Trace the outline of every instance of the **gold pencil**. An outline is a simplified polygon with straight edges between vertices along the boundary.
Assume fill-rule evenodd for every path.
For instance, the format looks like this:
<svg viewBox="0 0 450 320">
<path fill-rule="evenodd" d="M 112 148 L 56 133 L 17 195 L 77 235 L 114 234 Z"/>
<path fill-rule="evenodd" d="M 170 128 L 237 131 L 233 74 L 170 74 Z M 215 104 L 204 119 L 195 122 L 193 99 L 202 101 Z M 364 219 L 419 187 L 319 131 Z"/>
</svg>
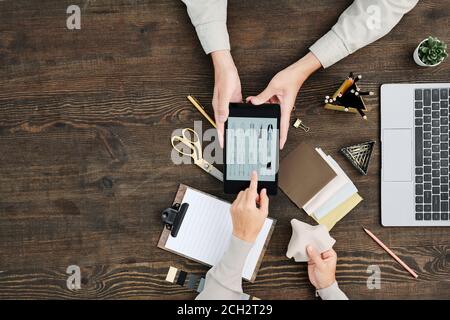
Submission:
<svg viewBox="0 0 450 320">
<path fill-rule="evenodd" d="M 208 115 L 204 109 L 204 107 L 200 104 L 196 98 L 190 95 L 188 95 L 187 98 L 202 115 L 209 121 L 214 128 L 218 128 L 217 127 L 213 119 Z"/>
</svg>

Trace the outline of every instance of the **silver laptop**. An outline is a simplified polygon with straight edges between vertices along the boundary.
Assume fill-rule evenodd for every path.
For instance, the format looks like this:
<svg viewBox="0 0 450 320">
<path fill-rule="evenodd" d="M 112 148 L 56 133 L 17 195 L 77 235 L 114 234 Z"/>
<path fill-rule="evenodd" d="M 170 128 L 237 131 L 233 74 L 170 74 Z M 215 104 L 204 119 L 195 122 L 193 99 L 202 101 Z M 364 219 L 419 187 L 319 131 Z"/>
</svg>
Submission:
<svg viewBox="0 0 450 320">
<path fill-rule="evenodd" d="M 381 182 L 381 214 L 382 226 L 450 226 L 449 201 L 449 164 L 450 160 L 449 149 L 449 108 L 450 84 L 435 83 L 437 84 L 385 84 L 381 86 L 381 151 L 382 159 Z"/>
</svg>

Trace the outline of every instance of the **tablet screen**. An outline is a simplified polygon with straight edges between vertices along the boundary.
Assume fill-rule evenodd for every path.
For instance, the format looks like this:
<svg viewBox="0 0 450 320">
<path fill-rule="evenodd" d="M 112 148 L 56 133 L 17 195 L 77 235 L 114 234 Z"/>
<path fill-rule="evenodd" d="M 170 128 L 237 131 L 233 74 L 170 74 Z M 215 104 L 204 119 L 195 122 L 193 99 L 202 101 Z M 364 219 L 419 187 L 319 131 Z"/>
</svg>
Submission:
<svg viewBox="0 0 450 320">
<path fill-rule="evenodd" d="M 275 181 L 278 168 L 278 145 L 279 139 L 277 127 L 277 118 L 239 117 L 229 117 L 226 135 L 226 180 L 235 181 L 248 181 L 253 170 L 257 171 L 259 181 Z"/>
</svg>

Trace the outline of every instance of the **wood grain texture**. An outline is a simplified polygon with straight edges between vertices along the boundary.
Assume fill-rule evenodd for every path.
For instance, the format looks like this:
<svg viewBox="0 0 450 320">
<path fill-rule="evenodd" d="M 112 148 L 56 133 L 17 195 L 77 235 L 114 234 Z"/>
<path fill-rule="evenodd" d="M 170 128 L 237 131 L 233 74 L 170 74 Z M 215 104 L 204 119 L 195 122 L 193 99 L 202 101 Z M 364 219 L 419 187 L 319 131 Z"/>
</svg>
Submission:
<svg viewBox="0 0 450 320">
<path fill-rule="evenodd" d="M 192 93 L 211 111 L 213 73 L 209 57 L 204 55 L 181 1 L 155 0 L 81 0 L 82 30 L 70 31 L 65 28 L 66 9 L 73 1 L 44 0 L 37 2 L 18 0 L 3 0 L 0 6 L 0 298 L 111 299 L 192 299 L 196 295 L 192 291 L 166 283 L 164 279 L 169 265 L 203 275 L 207 268 L 159 249 L 156 245 L 161 231 L 160 212 L 172 202 L 179 182 L 226 199 L 220 183 L 193 166 L 175 166 L 170 161 L 170 137 L 173 129 L 190 126 L 201 118 L 184 97 Z M 379 85 L 391 82 L 449 82 L 449 62 L 431 70 L 416 67 L 411 56 L 416 45 L 430 33 L 450 43 L 450 3 L 441 1 L 422 1 L 389 35 L 326 70 L 317 71 L 302 87 L 293 117 L 298 116 L 311 128 L 311 133 L 291 129 L 282 158 L 302 141 L 319 146 L 335 158 L 356 184 L 365 200 L 332 230 L 339 258 L 337 276 L 342 289 L 353 299 L 433 299 L 450 298 L 450 232 L 444 228 L 382 228 L 380 224 L 380 146 L 376 145 L 368 176 L 361 176 L 338 151 L 343 146 L 371 139 L 379 140 Z M 331 27 L 351 0 L 260 1 L 229 1 L 228 22 L 234 57 L 240 73 L 244 95 L 256 94 L 263 89 L 274 74 L 303 55 L 311 44 Z M 313 291 L 307 279 L 306 266 L 289 260 L 284 256 L 291 233 L 290 218 L 313 222 L 281 193 L 271 200 L 271 215 L 278 221 L 255 284 L 244 283 L 245 292 L 264 299 L 314 299 Z M 364 122 L 356 116 L 322 109 L 323 96 L 332 93 L 350 70 L 364 75 L 361 86 L 378 93 L 367 100 L 369 122 Z M 363 232 L 361 225 L 369 228 L 419 274 L 418 280 L 413 279 Z M 80 265 L 82 274 L 82 290 L 70 292 L 66 287 L 66 267 L 72 264 Z M 367 290 L 368 265 L 379 265 L 382 272 L 381 290 Z"/>
</svg>

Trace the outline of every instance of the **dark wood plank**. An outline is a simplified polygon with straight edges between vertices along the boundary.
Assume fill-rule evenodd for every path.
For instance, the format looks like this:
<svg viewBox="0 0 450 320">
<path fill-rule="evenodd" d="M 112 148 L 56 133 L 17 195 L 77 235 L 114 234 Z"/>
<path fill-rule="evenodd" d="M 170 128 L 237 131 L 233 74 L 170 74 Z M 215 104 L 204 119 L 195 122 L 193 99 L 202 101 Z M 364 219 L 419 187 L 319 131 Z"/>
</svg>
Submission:
<svg viewBox="0 0 450 320">
<path fill-rule="evenodd" d="M 161 229 L 159 212 L 170 203 L 180 182 L 232 201 L 232 197 L 223 195 L 221 184 L 192 166 L 174 166 L 170 161 L 170 137 L 173 129 L 189 126 L 201 118 L 185 99 L 186 94 L 193 93 L 211 110 L 213 79 L 211 63 L 202 51 L 181 1 L 82 1 L 82 30 L 73 32 L 65 29 L 67 1 L 45 0 L 37 2 L 4 0 L 0 2 L 0 166 L 0 298 L 109 298 L 132 299 L 149 298 L 192 299 L 195 293 L 164 282 L 169 264 L 203 275 L 208 268 L 155 248 Z M 368 176 L 360 176 L 337 151 L 343 146 L 371 139 L 379 140 L 379 87 L 381 83 L 421 81 L 448 82 L 449 62 L 434 69 L 421 69 L 414 64 L 411 55 L 418 41 L 432 33 L 450 44 L 448 2 L 422 2 L 386 37 L 326 70 L 319 71 L 305 83 L 298 98 L 294 116 L 301 117 L 313 130 L 307 134 L 292 128 L 282 158 L 302 140 L 320 146 L 334 157 L 357 185 L 365 200 L 332 230 L 339 258 L 337 276 L 342 288 L 354 299 L 413 298 L 446 298 L 450 297 L 448 229 L 443 228 L 382 228 L 380 224 L 380 147 L 377 143 Z M 240 72 L 244 95 L 255 94 L 262 90 L 274 74 L 303 55 L 311 44 L 331 27 L 351 0 L 278 1 L 275 10 L 273 0 L 229 1 L 228 22 L 234 57 Z M 287 260 L 285 254 L 291 231 L 289 220 L 296 218 L 312 223 L 283 193 L 271 200 L 271 214 L 278 222 L 256 282 L 243 284 L 246 292 L 264 299 L 313 299 L 313 291 L 307 279 L 306 266 Z M 368 99 L 369 121 L 365 122 L 355 116 L 322 109 L 323 96 L 331 93 L 349 71 L 363 73 L 363 87 L 376 91 L 377 95 Z M 363 232 L 361 226 L 370 228 L 419 273 L 419 280 L 414 280 Z M 66 267 L 75 263 L 82 268 L 82 289 L 73 293 L 66 288 Z M 380 265 L 382 273 L 382 289 L 367 290 L 367 266 Z"/>
</svg>

